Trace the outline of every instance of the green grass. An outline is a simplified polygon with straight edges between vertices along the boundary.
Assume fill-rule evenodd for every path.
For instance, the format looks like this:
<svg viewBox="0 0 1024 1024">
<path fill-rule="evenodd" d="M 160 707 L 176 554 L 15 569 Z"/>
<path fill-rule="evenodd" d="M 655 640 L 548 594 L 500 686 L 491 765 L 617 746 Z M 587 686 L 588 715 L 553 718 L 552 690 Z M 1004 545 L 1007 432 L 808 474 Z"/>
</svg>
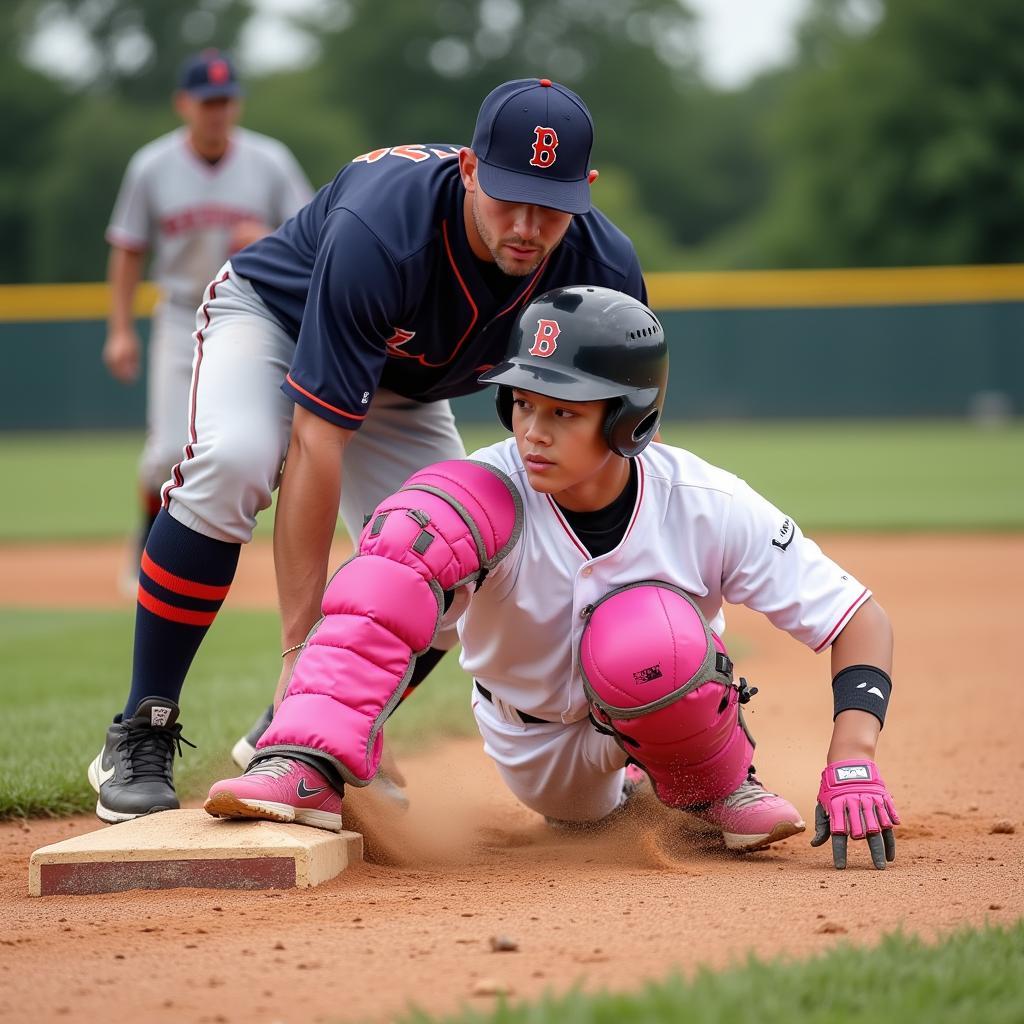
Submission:
<svg viewBox="0 0 1024 1024">
<path fill-rule="evenodd" d="M 801 421 L 706 424 L 670 423 L 664 429 L 666 439 L 742 476 L 769 499 L 800 521 L 805 530 L 840 529 L 889 530 L 1024 529 L 1024 421 L 987 429 L 964 421 Z M 141 437 L 134 434 L 6 434 L 0 446 L 0 476 L 15 499 L 7 502 L 0 517 L 0 541 L 65 540 L 124 537 L 135 527 L 134 478 Z M 464 432 L 469 450 L 504 436 L 497 426 L 472 425 Z M 270 536 L 272 510 L 262 516 L 257 534 Z"/>
<path fill-rule="evenodd" d="M 666 425 L 664 440 L 689 449 L 708 461 L 732 470 L 808 529 L 881 530 L 975 530 L 1022 529 L 1024 517 L 1024 420 L 1004 427 L 982 427 L 963 421 L 923 422 L 848 421 L 777 424 Z"/>
<path fill-rule="evenodd" d="M 56 816 L 93 809 L 95 800 L 84 771 L 102 743 L 108 723 L 128 693 L 133 612 L 32 612 L 7 609 L 0 611 L 0 664 L 4 665 L 3 706 L 4 743 L 0 746 L 0 818 L 40 815 Z M 183 733 L 198 749 L 183 748 L 185 756 L 175 767 L 179 792 L 185 799 L 202 795 L 214 779 L 237 773 L 229 757 L 231 745 L 245 732 L 272 697 L 279 665 L 278 625 L 275 613 L 228 611 L 219 617 L 196 659 L 182 698 Z M 387 731 L 398 752 L 443 735 L 470 735 L 476 732 L 469 709 L 468 680 L 459 670 L 455 655 L 448 655 L 417 694 L 399 710 Z"/>
<path fill-rule="evenodd" d="M 137 525 L 135 472 L 142 441 L 141 435 L 120 433 L 98 434 L 30 433 L 3 435 L 0 445 L 0 479 L 4 479 L 9 495 L 0 519 L 0 540 L 76 539 L 126 536 Z"/>
<path fill-rule="evenodd" d="M 585 995 L 577 992 L 531 1005 L 501 1006 L 491 1012 L 468 1011 L 454 1017 L 436 1018 L 417 1013 L 401 1017 L 402 1024 L 577 1024 L 853 1024 L 881 1020 L 912 1024 L 1014 1024 L 1024 1019 L 1024 921 L 1004 930 L 992 927 L 958 932 L 933 946 L 916 938 L 890 934 L 872 949 L 841 946 L 805 962 L 765 962 L 755 959 L 721 972 L 701 970 L 691 982 L 675 975 L 634 995 Z"/>
</svg>

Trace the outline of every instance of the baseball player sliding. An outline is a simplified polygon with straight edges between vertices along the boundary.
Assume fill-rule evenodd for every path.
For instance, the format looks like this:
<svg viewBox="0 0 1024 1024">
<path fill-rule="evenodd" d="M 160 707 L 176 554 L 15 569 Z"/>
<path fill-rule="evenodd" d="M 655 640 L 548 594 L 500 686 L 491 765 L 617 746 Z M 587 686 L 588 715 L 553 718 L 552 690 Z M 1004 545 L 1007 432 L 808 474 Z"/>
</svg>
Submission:
<svg viewBox="0 0 1024 1024">
<path fill-rule="evenodd" d="M 756 850 L 804 830 L 798 810 L 760 784 L 752 764 L 754 744 L 741 712 L 752 691 L 738 678 L 721 638 L 723 601 L 748 605 L 815 651 L 830 650 L 835 722 L 818 793 L 814 846 L 832 836 L 835 867 L 846 867 L 847 837 L 866 838 L 876 869 L 894 859 L 897 812 L 873 759 L 891 692 L 892 633 L 887 616 L 865 587 L 823 554 L 795 523 L 736 477 L 681 449 L 653 442 L 663 406 L 669 361 L 662 325 L 642 301 L 601 287 L 574 286 L 552 290 L 527 305 L 517 322 L 511 357 L 480 378 L 497 384 L 498 417 L 515 435 L 464 460 L 441 462 L 418 472 L 369 516 L 354 557 L 337 571 L 323 594 L 322 614 L 295 663 L 286 694 L 245 775 L 214 784 L 205 807 L 214 816 L 261 818 L 341 829 L 344 785 L 367 785 L 381 757 L 384 723 L 439 627 L 457 617 L 464 669 L 473 679 L 472 707 L 487 751 L 516 797 L 552 822 L 596 823 L 619 811 L 633 791 L 626 765 L 643 769 L 662 803 L 698 815 L 720 832 L 730 850 Z"/>
</svg>

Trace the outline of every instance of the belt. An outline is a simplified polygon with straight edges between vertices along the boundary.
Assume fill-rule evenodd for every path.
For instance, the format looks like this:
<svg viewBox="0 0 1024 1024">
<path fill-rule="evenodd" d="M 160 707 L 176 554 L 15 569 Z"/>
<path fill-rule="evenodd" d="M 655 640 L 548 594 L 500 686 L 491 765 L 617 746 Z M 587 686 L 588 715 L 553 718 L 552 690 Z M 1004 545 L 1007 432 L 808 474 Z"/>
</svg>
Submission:
<svg viewBox="0 0 1024 1024">
<path fill-rule="evenodd" d="M 516 714 L 524 724 L 555 724 L 547 720 L 531 715 L 516 708 L 509 706 Z M 491 691 L 486 688 L 476 680 L 473 681 L 477 690 L 488 702 L 495 704 L 494 699 Z"/>
</svg>

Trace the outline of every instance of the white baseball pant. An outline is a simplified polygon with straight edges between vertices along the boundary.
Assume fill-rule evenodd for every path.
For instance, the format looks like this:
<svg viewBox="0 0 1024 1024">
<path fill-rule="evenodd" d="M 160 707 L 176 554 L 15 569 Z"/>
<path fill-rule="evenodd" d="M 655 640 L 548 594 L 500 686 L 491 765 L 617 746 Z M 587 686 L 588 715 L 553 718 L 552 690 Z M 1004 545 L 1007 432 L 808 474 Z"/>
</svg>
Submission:
<svg viewBox="0 0 1024 1024">
<path fill-rule="evenodd" d="M 182 457 L 183 440 L 186 436 L 189 388 L 192 377 L 193 349 L 192 334 L 195 328 L 195 309 L 162 301 L 153 312 L 148 352 L 146 426 L 145 442 L 139 461 L 139 477 L 142 484 L 149 492 L 157 493 L 168 478 L 172 468 Z"/>
<path fill-rule="evenodd" d="M 545 817 L 571 822 L 598 821 L 621 805 L 626 755 L 611 738 L 598 732 L 587 718 L 571 723 L 554 722 L 522 724 L 514 709 L 486 700 L 473 686 L 472 711 L 484 741 L 485 751 L 495 762 L 506 785 L 523 804 Z"/>
<path fill-rule="evenodd" d="M 183 525 L 206 536 L 227 542 L 244 543 L 250 541 L 258 513 L 269 506 L 279 479 L 290 436 L 293 402 L 279 390 L 294 355 L 295 343 L 277 321 L 248 280 L 233 273 L 229 261 L 208 288 L 195 319 L 196 333 L 188 409 L 188 438 L 183 459 L 163 488 L 170 514 Z M 345 450 L 340 515 L 351 537 L 358 537 L 365 516 L 416 471 L 433 462 L 466 456 L 448 401 L 421 403 L 382 389 L 374 397 L 367 416 Z"/>
</svg>

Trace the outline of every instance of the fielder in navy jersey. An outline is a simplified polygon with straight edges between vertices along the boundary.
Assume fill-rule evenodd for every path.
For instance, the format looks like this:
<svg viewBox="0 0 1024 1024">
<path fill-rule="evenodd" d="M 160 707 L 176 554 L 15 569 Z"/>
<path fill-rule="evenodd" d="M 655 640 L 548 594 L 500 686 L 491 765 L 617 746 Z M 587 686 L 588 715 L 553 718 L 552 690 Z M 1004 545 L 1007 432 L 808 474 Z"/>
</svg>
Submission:
<svg viewBox="0 0 1024 1024">
<path fill-rule="evenodd" d="M 465 454 L 447 399 L 479 390 L 478 375 L 505 357 L 514 321 L 531 296 L 562 285 L 599 285 L 647 300 L 639 262 L 629 239 L 591 205 L 593 123 L 581 98 L 547 79 L 507 82 L 484 98 L 470 149 L 447 144 L 395 146 L 359 156 L 290 221 L 233 257 L 210 284 L 198 315 L 185 456 L 162 489 L 162 506 L 141 561 L 131 692 L 89 771 L 101 820 L 117 821 L 178 806 L 171 769 L 181 734 L 177 702 L 191 662 L 230 587 L 240 550 L 280 481 L 275 531 L 275 559 L 282 618 L 282 693 L 298 648 L 318 617 L 338 507 L 350 535 L 358 535 L 364 516 L 420 467 Z M 457 639 L 452 627 L 418 659 L 413 689 Z M 269 712 L 233 753 L 244 767 L 269 719 Z M 540 334 L 535 344 L 557 346 L 557 337 Z"/>
<path fill-rule="evenodd" d="M 332 423 L 354 430 L 361 423 L 378 386 L 422 402 L 450 398 L 481 389 L 476 377 L 503 357 L 516 314 L 532 294 L 544 292 L 556 282 L 583 282 L 611 287 L 645 300 L 646 294 L 638 260 L 629 239 L 596 209 L 571 219 L 559 245 L 541 256 L 529 273 L 508 275 L 476 255 L 462 223 L 465 196 L 457 145 L 401 146 L 361 156 L 343 169 L 307 206 L 272 234 L 232 259 L 233 270 L 247 278 L 278 320 L 299 343 L 283 390 L 297 403 Z"/>
</svg>

